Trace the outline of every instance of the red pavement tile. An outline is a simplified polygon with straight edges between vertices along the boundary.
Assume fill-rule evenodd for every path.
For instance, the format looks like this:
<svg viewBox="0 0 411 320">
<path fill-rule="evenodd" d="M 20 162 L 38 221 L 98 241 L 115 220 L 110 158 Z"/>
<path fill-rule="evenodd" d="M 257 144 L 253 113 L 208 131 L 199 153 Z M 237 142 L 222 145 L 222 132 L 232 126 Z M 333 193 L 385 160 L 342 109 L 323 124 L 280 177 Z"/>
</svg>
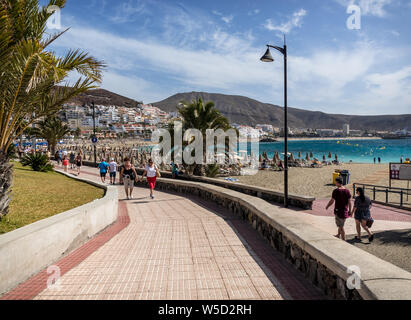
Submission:
<svg viewBox="0 0 411 320">
<path fill-rule="evenodd" d="M 99 248 L 106 243 L 128 225 L 130 221 L 128 214 L 127 208 L 125 203 L 120 201 L 118 208 L 118 219 L 114 224 L 74 251 L 54 264 L 60 268 L 60 275 L 62 276 L 79 264 L 83 261 Z M 47 273 L 47 268 L 46 268 L 19 285 L 15 288 L 2 296 L 0 300 L 28 300 L 32 299 L 45 289 L 47 288 L 47 280 L 49 276 Z"/>
</svg>

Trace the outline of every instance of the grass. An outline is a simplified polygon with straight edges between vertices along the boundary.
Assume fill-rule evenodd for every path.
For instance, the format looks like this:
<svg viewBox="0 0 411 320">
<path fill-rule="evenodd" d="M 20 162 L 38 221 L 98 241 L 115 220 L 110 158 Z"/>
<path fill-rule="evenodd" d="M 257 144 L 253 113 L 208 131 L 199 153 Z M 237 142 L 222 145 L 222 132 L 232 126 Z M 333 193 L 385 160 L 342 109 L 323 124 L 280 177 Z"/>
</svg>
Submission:
<svg viewBox="0 0 411 320">
<path fill-rule="evenodd" d="M 12 197 L 9 214 L 4 217 L 0 221 L 0 234 L 8 232 L 37 221 L 82 205 L 104 196 L 104 190 L 85 183 L 74 180 L 55 172 L 42 173 L 40 172 L 34 172 L 30 167 L 23 167 L 20 163 L 14 162 L 14 177 L 12 189 Z"/>
</svg>

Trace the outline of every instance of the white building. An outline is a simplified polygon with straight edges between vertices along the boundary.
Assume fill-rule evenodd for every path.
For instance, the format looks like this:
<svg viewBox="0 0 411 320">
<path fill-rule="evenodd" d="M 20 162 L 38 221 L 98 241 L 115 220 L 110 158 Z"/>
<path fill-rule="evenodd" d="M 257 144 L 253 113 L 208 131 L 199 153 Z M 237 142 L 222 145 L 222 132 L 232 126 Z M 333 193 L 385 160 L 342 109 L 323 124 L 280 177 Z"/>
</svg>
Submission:
<svg viewBox="0 0 411 320">
<path fill-rule="evenodd" d="M 350 125 L 348 124 L 344 124 L 343 127 L 343 133 L 345 136 L 349 136 L 350 134 Z"/>
</svg>

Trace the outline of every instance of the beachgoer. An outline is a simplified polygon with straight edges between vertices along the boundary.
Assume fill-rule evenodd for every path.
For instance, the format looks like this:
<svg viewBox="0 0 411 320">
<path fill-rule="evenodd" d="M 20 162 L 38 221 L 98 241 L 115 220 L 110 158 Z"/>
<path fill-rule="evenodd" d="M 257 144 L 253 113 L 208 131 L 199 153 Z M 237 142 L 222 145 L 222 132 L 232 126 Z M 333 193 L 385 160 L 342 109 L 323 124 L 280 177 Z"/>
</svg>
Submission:
<svg viewBox="0 0 411 320">
<path fill-rule="evenodd" d="M 374 235 L 372 234 L 367 226 L 367 221 L 371 219 L 370 209 L 372 205 L 372 203 L 369 197 L 365 196 L 365 192 L 364 189 L 359 187 L 356 190 L 357 197 L 355 199 L 353 208 L 350 215 L 352 216 L 354 213 L 354 216 L 356 223 L 357 236 L 354 238 L 358 241 L 361 241 L 361 226 L 368 234 L 369 238 L 368 238 L 371 243 L 374 239 Z"/>
<path fill-rule="evenodd" d="M 72 151 L 69 156 L 70 164 L 70 169 L 74 169 L 75 161 L 75 155 L 73 151 Z"/>
<path fill-rule="evenodd" d="M 403 162 L 403 156 L 401 156 L 400 161 L 401 165 Z"/>
<path fill-rule="evenodd" d="M 117 164 L 114 160 L 114 158 L 111 158 L 111 162 L 109 164 L 110 183 L 111 184 L 115 185 L 116 177 L 117 168 Z"/>
<path fill-rule="evenodd" d="M 61 160 L 60 154 L 59 151 L 56 151 L 55 156 L 55 160 L 57 161 L 57 165 L 59 165 Z"/>
<path fill-rule="evenodd" d="M 343 181 L 341 177 L 337 177 L 336 180 L 337 189 L 333 190 L 332 197 L 326 207 L 326 211 L 335 203 L 334 213 L 335 217 L 335 221 L 338 228 L 338 234 L 334 237 L 340 238 L 345 241 L 345 232 L 344 228 L 345 220 L 348 218 L 352 208 L 351 200 L 351 195 L 350 191 L 343 186 Z"/>
<path fill-rule="evenodd" d="M 138 178 L 137 172 L 136 171 L 134 167 L 131 163 L 129 158 L 125 158 L 123 167 L 122 167 L 120 175 L 122 176 L 123 181 L 126 195 L 127 199 L 133 199 L 132 194 L 134 186 L 134 182 L 137 182 Z"/>
<path fill-rule="evenodd" d="M 21 145 L 19 143 L 18 147 L 18 151 L 19 159 L 21 159 L 23 154 L 23 149 Z"/>
<path fill-rule="evenodd" d="M 374 156 L 374 164 L 376 164 L 376 158 Z"/>
<path fill-rule="evenodd" d="M 378 163 L 381 164 L 381 157 L 378 157 Z"/>
<path fill-rule="evenodd" d="M 81 165 L 82 167 L 82 158 L 81 153 L 78 153 L 78 154 L 75 160 L 76 165 L 77 169 L 77 175 L 80 175 Z"/>
<path fill-rule="evenodd" d="M 64 156 L 62 163 L 64 171 L 65 172 L 69 171 L 68 170 L 69 160 L 68 161 L 67 156 Z"/>
<path fill-rule="evenodd" d="M 178 165 L 173 162 L 171 163 L 172 171 L 172 177 L 173 179 L 177 178 L 179 174 Z"/>
<path fill-rule="evenodd" d="M 108 170 L 109 164 L 106 162 L 104 158 L 103 158 L 101 162 L 99 163 L 98 167 L 100 171 L 100 174 L 101 180 L 104 184 L 105 183 L 106 175 Z"/>
<path fill-rule="evenodd" d="M 147 176 L 147 181 L 149 185 L 151 199 L 154 199 L 154 195 L 153 193 L 156 183 L 156 178 L 159 177 L 160 177 L 160 173 L 157 167 L 154 163 L 152 159 L 149 159 L 148 165 L 145 166 L 145 169 L 141 179 L 142 182 L 144 176 Z"/>
</svg>

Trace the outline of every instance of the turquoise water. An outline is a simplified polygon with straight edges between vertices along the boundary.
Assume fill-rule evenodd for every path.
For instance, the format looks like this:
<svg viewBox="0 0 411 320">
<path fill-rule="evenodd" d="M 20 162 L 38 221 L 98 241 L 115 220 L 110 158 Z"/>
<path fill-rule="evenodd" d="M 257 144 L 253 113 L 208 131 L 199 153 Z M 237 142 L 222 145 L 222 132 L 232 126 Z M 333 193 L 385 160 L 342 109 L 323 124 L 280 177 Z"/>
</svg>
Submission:
<svg viewBox="0 0 411 320">
<path fill-rule="evenodd" d="M 375 157 L 381 157 L 381 163 L 399 162 L 402 155 L 404 158 L 411 158 L 411 139 L 393 140 L 384 140 L 378 139 L 376 140 L 340 140 L 340 143 L 334 140 L 310 141 L 289 141 L 288 146 L 288 151 L 294 154 L 294 157 L 298 158 L 298 151 L 305 158 L 307 152 L 312 152 L 315 158 L 321 160 L 325 153 L 327 161 L 334 160 L 334 155 L 337 154 L 339 161 L 346 162 L 352 161 L 358 163 L 373 163 Z M 265 151 L 271 159 L 274 155 L 277 150 L 280 154 L 284 151 L 284 142 L 275 142 L 273 143 L 260 143 L 260 154 Z M 332 159 L 327 158 L 330 151 L 332 154 Z"/>
</svg>

